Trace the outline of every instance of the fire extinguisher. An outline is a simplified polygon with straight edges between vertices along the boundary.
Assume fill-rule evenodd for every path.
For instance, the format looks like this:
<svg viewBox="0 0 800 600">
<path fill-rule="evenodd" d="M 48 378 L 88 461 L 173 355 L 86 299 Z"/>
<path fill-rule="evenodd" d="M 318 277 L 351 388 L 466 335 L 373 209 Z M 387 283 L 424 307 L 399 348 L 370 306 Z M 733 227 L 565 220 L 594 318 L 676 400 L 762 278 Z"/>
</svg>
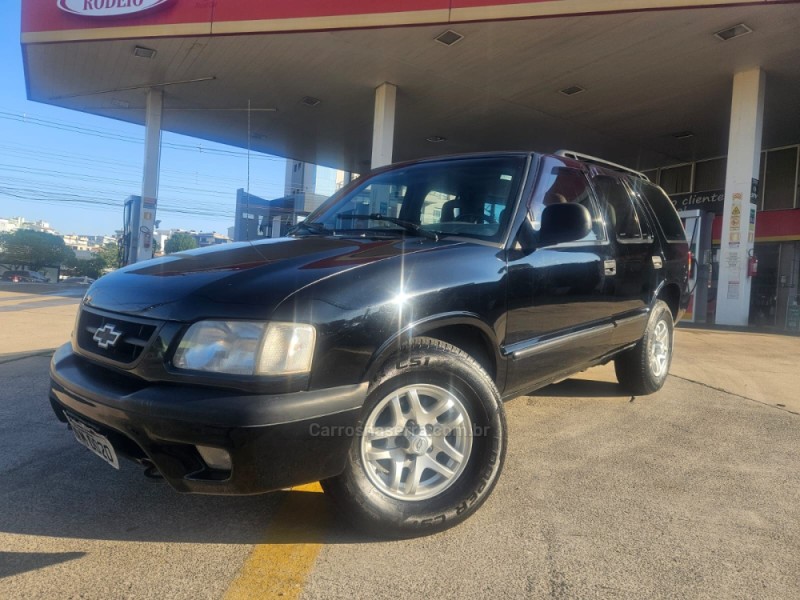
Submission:
<svg viewBox="0 0 800 600">
<path fill-rule="evenodd" d="M 140 232 L 142 235 L 143 242 L 142 244 L 144 248 L 149 249 L 152 243 L 152 235 L 150 229 L 145 226 L 140 227 Z"/>
<path fill-rule="evenodd" d="M 757 276 L 758 270 L 758 258 L 754 255 L 753 250 L 750 250 L 748 259 L 747 272 L 748 277 L 753 277 Z"/>
</svg>

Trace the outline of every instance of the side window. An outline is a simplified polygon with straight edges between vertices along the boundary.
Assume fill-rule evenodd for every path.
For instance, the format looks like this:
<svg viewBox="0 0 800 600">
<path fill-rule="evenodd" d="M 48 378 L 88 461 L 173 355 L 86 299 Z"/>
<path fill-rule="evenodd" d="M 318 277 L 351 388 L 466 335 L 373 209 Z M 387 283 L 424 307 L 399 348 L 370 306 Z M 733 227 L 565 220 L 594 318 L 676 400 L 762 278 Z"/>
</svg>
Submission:
<svg viewBox="0 0 800 600">
<path fill-rule="evenodd" d="M 600 208 L 604 215 L 605 221 L 618 240 L 622 241 L 643 240 L 641 223 L 627 188 L 621 180 L 610 176 L 596 175 L 593 180 L 600 204 Z"/>
<path fill-rule="evenodd" d="M 637 190 L 649 205 L 653 212 L 663 233 L 668 241 L 686 241 L 686 235 L 681 221 L 677 212 L 669 198 L 662 189 L 651 184 L 643 182 L 637 185 Z"/>
<path fill-rule="evenodd" d="M 585 175 L 578 170 L 552 163 L 547 164 L 539 182 L 530 209 L 530 216 L 532 220 L 534 229 L 538 231 L 541 225 L 541 214 L 547 206 L 553 204 L 574 202 L 579 203 L 586 207 L 592 217 L 592 231 L 580 242 L 605 241 L 605 235 L 602 218 L 598 211 L 589 183 Z"/>
</svg>

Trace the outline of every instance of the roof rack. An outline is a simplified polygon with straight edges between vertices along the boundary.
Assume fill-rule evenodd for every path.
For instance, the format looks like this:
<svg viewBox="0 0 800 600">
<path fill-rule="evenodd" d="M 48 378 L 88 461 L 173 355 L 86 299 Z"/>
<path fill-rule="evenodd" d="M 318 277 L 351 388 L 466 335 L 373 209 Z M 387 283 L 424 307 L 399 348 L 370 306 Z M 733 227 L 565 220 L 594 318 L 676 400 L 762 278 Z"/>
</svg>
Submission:
<svg viewBox="0 0 800 600">
<path fill-rule="evenodd" d="M 648 177 L 643 173 L 627 167 L 596 157 L 569 150 L 562 149 L 554 153 L 558 156 L 569 158 L 580 161 L 607 167 L 632 174 L 645 181 L 650 181 Z"/>
</svg>

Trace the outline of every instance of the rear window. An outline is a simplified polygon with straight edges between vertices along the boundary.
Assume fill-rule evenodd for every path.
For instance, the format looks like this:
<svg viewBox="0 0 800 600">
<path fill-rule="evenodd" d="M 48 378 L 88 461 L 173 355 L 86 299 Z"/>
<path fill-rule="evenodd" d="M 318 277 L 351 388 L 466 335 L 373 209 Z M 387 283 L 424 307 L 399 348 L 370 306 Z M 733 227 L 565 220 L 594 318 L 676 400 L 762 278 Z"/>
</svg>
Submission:
<svg viewBox="0 0 800 600">
<path fill-rule="evenodd" d="M 686 241 L 686 235 L 681 220 L 668 196 L 658 187 L 643 182 L 637 186 L 640 193 L 647 202 L 655 214 L 658 223 L 665 237 L 669 241 Z"/>
</svg>

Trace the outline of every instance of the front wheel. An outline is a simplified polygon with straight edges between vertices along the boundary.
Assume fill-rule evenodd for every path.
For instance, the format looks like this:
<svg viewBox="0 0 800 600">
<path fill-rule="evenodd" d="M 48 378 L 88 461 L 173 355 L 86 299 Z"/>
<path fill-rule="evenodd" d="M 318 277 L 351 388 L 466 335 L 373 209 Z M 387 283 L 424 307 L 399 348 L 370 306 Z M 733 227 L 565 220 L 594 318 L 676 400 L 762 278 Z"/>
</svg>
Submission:
<svg viewBox="0 0 800 600">
<path fill-rule="evenodd" d="M 644 335 L 637 345 L 615 357 L 615 370 L 619 383 L 630 393 L 636 395 L 644 395 L 656 392 L 663 386 L 669 372 L 673 351 L 673 320 L 671 311 L 665 302 L 658 300 L 652 309 Z"/>
<path fill-rule="evenodd" d="M 345 472 L 321 483 L 352 522 L 371 533 L 386 537 L 408 537 L 428 534 L 454 526 L 472 514 L 489 496 L 502 469 L 506 445 L 506 425 L 502 403 L 492 380 L 476 361 L 457 348 L 435 339 L 417 338 L 386 363 L 371 386 L 357 433 L 351 447 Z"/>
</svg>

